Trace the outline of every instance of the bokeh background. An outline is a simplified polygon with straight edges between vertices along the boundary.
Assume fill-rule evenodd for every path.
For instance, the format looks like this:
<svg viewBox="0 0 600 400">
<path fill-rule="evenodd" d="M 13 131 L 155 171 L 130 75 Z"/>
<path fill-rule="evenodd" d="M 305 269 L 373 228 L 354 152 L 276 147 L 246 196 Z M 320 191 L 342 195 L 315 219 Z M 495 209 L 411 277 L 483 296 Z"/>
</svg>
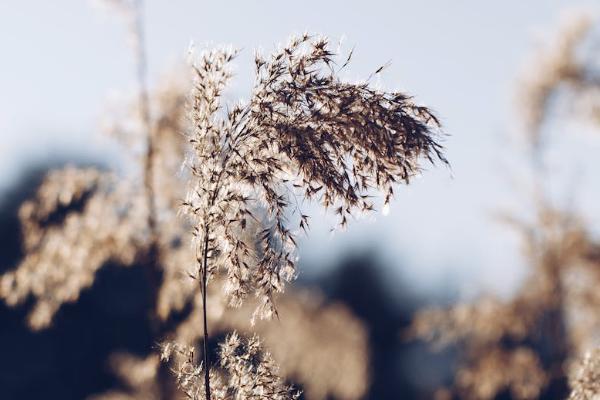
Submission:
<svg viewBox="0 0 600 400">
<path fill-rule="evenodd" d="M 189 44 L 193 41 L 196 48 L 229 43 L 242 49 L 230 98 L 246 98 L 251 87 L 252 59 L 255 48 L 267 52 L 294 33 L 319 32 L 338 42 L 343 53 L 355 47 L 352 65 L 344 73 L 349 80 L 364 79 L 379 66 L 392 61 L 375 83 L 386 89 L 404 90 L 438 113 L 447 136 L 442 140 L 451 168 L 427 167 L 421 179 L 399 190 L 387 216 L 380 213 L 353 222 L 345 232 L 329 233 L 330 218 L 315 218 L 310 235 L 300 244 L 300 276 L 297 285 L 321 288 L 328 299 L 343 301 L 368 326 L 372 358 L 372 378 L 369 399 L 431 398 L 432 388 L 451 381 L 455 358 L 453 349 L 432 354 L 424 344 L 402 341 L 399 332 L 409 324 L 414 311 L 426 305 L 444 305 L 492 292 L 507 299 L 518 289 L 526 274 L 518 236 L 495 218 L 500 211 L 528 213 L 519 182 L 523 166 L 519 119 L 515 98 L 526 60 L 568 12 L 594 12 L 595 1 L 510 0 L 501 2 L 463 1 L 223 1 L 147 0 L 143 8 L 150 84 L 153 88 L 162 77 L 185 64 Z M 127 28 L 120 17 L 91 1 L 9 1 L 0 2 L 0 46 L 2 62 L 0 84 L 0 270 L 14 268 L 21 256 L 17 208 L 33 194 L 47 169 L 67 163 L 122 166 L 113 142 L 102 133 L 102 123 L 110 103 L 137 90 Z M 12 309 L 0 305 L 0 383 L 6 399 L 79 399 L 119 385 L 106 366 L 107 355 L 116 349 L 144 349 L 153 343 L 144 320 L 145 303 L 132 293 L 145 290 L 140 268 L 122 269 L 107 267 L 76 304 L 67 305 L 49 331 L 29 332 L 24 319 L 28 304 Z M 559 144 L 550 158 L 564 163 L 554 187 L 570 194 L 558 199 L 583 212 L 591 222 L 600 222 L 600 211 L 593 201 L 600 188 L 592 173 L 597 164 L 600 142 L 581 135 Z M 566 130 L 586 130 L 566 122 Z"/>
</svg>

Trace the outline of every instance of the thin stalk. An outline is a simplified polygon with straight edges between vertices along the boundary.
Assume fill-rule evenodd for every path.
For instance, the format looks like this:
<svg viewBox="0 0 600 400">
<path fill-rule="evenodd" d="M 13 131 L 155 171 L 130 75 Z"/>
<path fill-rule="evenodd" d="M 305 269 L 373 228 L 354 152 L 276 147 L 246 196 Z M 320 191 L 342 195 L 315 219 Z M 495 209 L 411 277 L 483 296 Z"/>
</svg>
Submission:
<svg viewBox="0 0 600 400">
<path fill-rule="evenodd" d="M 208 351 L 208 335 L 207 312 L 207 287 L 208 265 L 208 246 L 209 242 L 208 235 L 209 231 L 208 226 L 205 228 L 204 235 L 203 260 L 201 282 L 201 288 L 203 312 L 203 327 L 204 341 L 203 345 L 204 351 L 204 362 L 205 394 L 206 400 L 211 400 L 210 385 L 210 374 L 209 376 L 210 369 Z"/>
<path fill-rule="evenodd" d="M 144 24 L 143 15 L 143 0 L 134 0 L 131 30 L 134 41 L 134 50 L 136 66 L 136 74 L 138 86 L 138 101 L 139 113 L 146 139 L 146 150 L 143 161 L 143 177 L 144 193 L 147 209 L 147 225 L 149 233 L 149 240 L 145 272 L 150 286 L 149 300 L 152 308 L 150 317 L 153 333 L 158 334 L 160 330 L 160 324 L 156 316 L 156 305 L 162 272 L 159 265 L 160 253 L 158 239 L 158 233 L 156 195 L 154 180 L 155 174 L 155 145 L 154 130 L 152 125 L 147 77 L 147 62 L 145 37 L 143 28 Z"/>
<path fill-rule="evenodd" d="M 138 100 L 140 116 L 143 127 L 146 133 L 147 142 L 146 151 L 144 158 L 144 185 L 148 210 L 147 218 L 147 222 L 150 233 L 150 240 L 151 246 L 155 246 L 157 239 L 156 205 L 155 198 L 154 175 L 155 164 L 154 159 L 155 148 L 154 137 L 151 121 L 148 90 L 147 85 L 147 59 L 145 49 L 145 39 L 143 27 L 143 18 L 142 14 L 143 4 L 143 0 L 136 0 L 134 5 L 135 9 L 134 15 L 133 34 L 135 42 L 134 47 L 135 52 L 138 87 Z"/>
<path fill-rule="evenodd" d="M 203 312 L 203 330 L 204 342 L 203 344 L 204 354 L 203 358 L 204 362 L 205 394 L 206 400 L 211 400 L 210 387 L 210 368 L 208 342 L 209 337 L 207 319 L 207 286 L 208 274 L 209 228 L 207 223 L 204 230 L 204 237 L 201 272 L 201 288 Z M 219 191 L 219 185 L 228 161 L 230 152 L 229 152 L 223 161 L 223 167 L 218 174 L 216 179 L 215 188 L 211 196 L 209 204 L 209 208 L 214 205 Z"/>
<path fill-rule="evenodd" d="M 149 318 L 151 332 L 153 337 L 161 336 L 162 325 L 157 315 L 157 302 L 162 276 L 162 271 L 159 264 L 160 257 L 159 238 L 157 219 L 156 192 L 154 179 L 155 175 L 155 138 L 151 115 L 147 77 L 147 65 L 146 42 L 144 33 L 143 0 L 133 0 L 130 30 L 134 41 L 133 45 L 138 89 L 138 98 L 139 116 L 146 139 L 146 149 L 143 160 L 143 178 L 144 194 L 147 210 L 146 222 L 149 234 L 149 238 L 144 271 L 149 286 L 148 299 L 151 306 Z M 166 399 L 170 397 L 168 371 L 161 366 L 158 374 L 159 398 Z"/>
</svg>

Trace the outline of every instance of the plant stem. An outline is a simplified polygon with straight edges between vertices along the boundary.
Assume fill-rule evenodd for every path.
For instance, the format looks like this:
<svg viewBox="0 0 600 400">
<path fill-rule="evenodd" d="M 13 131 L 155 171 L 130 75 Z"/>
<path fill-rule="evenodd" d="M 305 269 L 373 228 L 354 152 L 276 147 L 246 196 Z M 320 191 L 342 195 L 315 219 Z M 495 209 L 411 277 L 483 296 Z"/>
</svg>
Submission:
<svg viewBox="0 0 600 400">
<path fill-rule="evenodd" d="M 145 49 L 145 40 L 143 28 L 143 18 L 142 14 L 143 0 L 136 0 L 135 5 L 134 22 L 133 26 L 135 42 L 134 51 L 135 51 L 138 87 L 138 100 L 140 116 L 142 124 L 146 133 L 147 142 L 146 151 L 144 159 L 144 184 L 146 195 L 146 200 L 148 209 L 147 222 L 150 233 L 150 241 L 151 245 L 155 245 L 157 238 L 156 207 L 154 181 L 154 161 L 155 145 L 150 113 L 149 98 L 147 84 L 147 61 Z"/>
<path fill-rule="evenodd" d="M 146 140 L 146 150 L 143 160 L 143 178 L 144 194 L 147 210 L 146 223 L 149 234 L 148 246 L 144 262 L 145 266 L 144 271 L 149 287 L 148 294 L 148 299 L 150 306 L 149 320 L 151 333 L 153 338 L 160 337 L 162 329 L 161 321 L 158 317 L 157 304 L 162 277 L 162 270 L 160 264 L 160 253 L 157 217 L 156 192 L 154 179 L 155 175 L 155 138 L 150 107 L 149 93 L 147 81 L 147 65 L 146 42 L 144 32 L 143 0 L 135 0 L 132 4 L 132 12 L 130 24 L 130 30 L 134 40 L 133 49 L 135 59 L 136 75 L 138 87 L 138 98 L 139 116 Z M 158 399 L 169 399 L 169 375 L 167 369 L 161 366 L 158 372 L 157 378 L 159 390 Z"/>
<path fill-rule="evenodd" d="M 205 391 L 206 400 L 211 400 L 210 385 L 210 374 L 209 376 L 210 369 L 208 353 L 208 336 L 207 313 L 207 286 L 208 264 L 208 246 L 209 242 L 208 235 L 209 231 L 207 226 L 204 232 L 203 264 L 201 272 L 201 288 L 203 312 L 204 353 Z"/>
</svg>

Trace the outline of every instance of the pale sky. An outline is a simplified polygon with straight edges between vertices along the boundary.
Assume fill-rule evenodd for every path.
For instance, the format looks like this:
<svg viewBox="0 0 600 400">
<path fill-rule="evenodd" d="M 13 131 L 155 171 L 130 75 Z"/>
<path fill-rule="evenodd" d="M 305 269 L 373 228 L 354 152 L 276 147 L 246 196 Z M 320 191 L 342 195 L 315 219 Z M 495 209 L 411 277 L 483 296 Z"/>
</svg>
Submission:
<svg viewBox="0 0 600 400">
<path fill-rule="evenodd" d="M 347 72 L 349 79 L 362 79 L 390 59 L 392 63 L 379 83 L 388 90 L 401 89 L 415 96 L 417 101 L 436 110 L 449 136 L 444 142 L 453 169 L 429 168 L 415 184 L 399 189 L 389 216 L 378 215 L 352 224 L 348 231 L 329 238 L 326 226 L 316 226 L 314 234 L 303 241 L 301 254 L 307 275 L 332 262 L 349 249 L 377 247 L 396 277 L 409 279 L 418 291 L 444 284 L 455 285 L 465 296 L 491 288 L 506 294 L 523 276 L 516 239 L 504 228 L 492 222 L 491 213 L 500 207 L 517 206 L 519 199 L 506 168 L 514 153 L 516 128 L 514 98 L 517 76 L 539 37 L 554 30 L 564 9 L 594 7 L 595 1 L 551 0 L 462 1 L 430 0 L 394 1 L 231 1 L 147 0 L 145 15 L 151 83 L 174 67 L 183 63 L 191 40 L 201 47 L 206 44 L 231 44 L 244 50 L 237 60 L 236 94 L 246 96 L 252 70 L 251 58 L 256 47 L 268 51 L 294 33 L 308 32 L 328 35 L 335 43 L 343 37 L 345 50 L 355 47 L 353 62 Z M 134 90 L 133 61 L 126 40 L 126 27 L 121 18 L 99 10 L 88 0 L 4 0 L 0 2 L 0 190 L 8 186 L 24 167 L 37 160 L 64 154 L 64 158 L 104 157 L 106 150 L 98 139 L 99 121 L 112 92 Z M 600 150 L 592 141 L 589 154 Z"/>
</svg>

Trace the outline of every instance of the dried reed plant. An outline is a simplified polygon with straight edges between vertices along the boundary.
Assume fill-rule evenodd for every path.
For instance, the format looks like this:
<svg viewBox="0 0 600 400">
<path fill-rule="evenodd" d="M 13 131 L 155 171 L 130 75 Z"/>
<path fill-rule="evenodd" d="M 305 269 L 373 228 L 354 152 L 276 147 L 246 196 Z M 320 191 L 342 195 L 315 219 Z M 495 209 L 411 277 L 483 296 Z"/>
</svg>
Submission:
<svg viewBox="0 0 600 400">
<path fill-rule="evenodd" d="M 566 86 L 572 88 L 590 88 L 590 76 L 577 51 L 593 26 L 591 18 L 585 15 L 569 15 L 564 21 L 556 36 L 546 46 L 542 46 L 528 65 L 518 85 L 517 100 L 522 116 L 523 125 L 530 134 L 530 139 L 533 144 L 539 143 L 543 123 L 547 118 L 554 99 L 562 87 Z"/>
<path fill-rule="evenodd" d="M 139 199 L 127 197 L 128 188 L 113 175 L 93 169 L 77 169 L 71 166 L 49 173 L 33 199 L 26 201 L 18 211 L 23 233 L 23 248 L 25 256 L 16 269 L 0 276 L 0 297 L 10 305 L 22 303 L 30 296 L 35 297 L 35 305 L 29 315 L 29 324 L 34 330 L 48 326 L 55 314 L 63 303 L 75 301 L 82 290 L 92 285 L 97 271 L 109 260 L 125 264 L 132 263 L 144 238 L 140 235 L 144 227 L 138 218 L 140 208 Z"/>
<path fill-rule="evenodd" d="M 255 336 L 247 340 L 242 339 L 234 332 L 220 345 L 219 360 L 219 365 L 225 372 L 226 380 L 221 380 L 221 376 L 211 371 L 213 385 L 211 391 L 212 398 L 221 400 L 234 399 L 270 399 L 274 400 L 295 399 L 299 398 L 300 393 L 291 386 L 285 384 L 277 374 L 278 369 L 269 353 L 262 350 L 259 339 Z M 175 353 L 178 357 L 178 365 L 174 370 L 179 388 L 184 392 L 186 397 L 192 400 L 201 398 L 206 391 L 202 365 L 198 365 L 194 357 L 194 348 L 168 343 L 162 348 L 162 358 L 167 360 Z"/>
<path fill-rule="evenodd" d="M 252 324 L 248 318 L 256 308 L 257 300 L 250 299 L 240 308 L 228 308 L 227 299 L 222 296 L 224 281 L 217 278 L 208 290 L 208 323 L 212 328 L 213 335 L 234 331 L 247 335 L 258 334 L 280 367 L 280 373 L 291 381 L 302 383 L 305 399 L 324 399 L 330 396 L 340 399 L 361 399 L 367 391 L 369 371 L 368 333 L 362 323 L 341 303 L 327 304 L 315 290 L 287 290 L 285 294 L 277 298 L 277 310 L 283 317 L 275 323 L 264 320 Z M 197 329 L 203 322 L 202 296 L 196 296 L 194 309 L 185 321 L 178 326 L 173 339 L 179 343 L 195 343 L 202 339 L 202 331 Z"/>
<path fill-rule="evenodd" d="M 438 348 L 457 343 L 462 350 L 462 362 L 455 376 L 455 393 L 463 399 L 492 399 L 504 391 L 509 391 L 514 399 L 537 399 L 549 385 L 562 385 L 566 384 L 568 363 L 582 355 L 584 351 L 597 343 L 600 323 L 597 313 L 600 304 L 594 290 L 600 282 L 599 261 L 594 255 L 598 244 L 590 241 L 590 236 L 576 220 L 560 211 L 545 209 L 535 225 L 530 226 L 518 221 L 514 226 L 521 232 L 531 271 L 521 290 L 511 300 L 503 301 L 488 295 L 471 304 L 462 304 L 446 309 L 432 309 L 419 312 L 411 328 L 411 335 L 430 341 Z"/>
<path fill-rule="evenodd" d="M 418 313 L 408 335 L 430 341 L 440 348 L 455 343 L 461 350 L 461 363 L 455 375 L 453 394 L 465 399 L 492 399 L 508 392 L 513 399 L 532 399 L 548 396 L 549 390 L 560 391 L 567 387 L 569 366 L 599 343 L 600 321 L 598 314 L 600 303 L 597 288 L 600 284 L 600 258 L 598 254 L 600 243 L 591 233 L 585 222 L 572 212 L 554 207 L 543 189 L 543 179 L 551 179 L 543 165 L 542 149 L 539 145 L 543 138 L 544 125 L 552 119 L 556 100 L 567 97 L 581 103 L 590 101 L 589 93 L 596 90 L 595 74 L 589 60 L 582 59 L 578 50 L 588 38 L 592 25 L 590 18 L 580 17 L 569 21 L 553 45 L 536 57 L 526 77 L 520 84 L 520 107 L 531 147 L 535 193 L 533 202 L 535 206 L 533 221 L 524 221 L 511 217 L 504 218 L 520 235 L 530 270 L 528 277 L 514 297 L 506 301 L 490 296 L 485 296 L 471 304 L 461 304 L 445 309 L 430 309 Z M 575 387 L 573 396 L 581 396 L 580 392 Z"/>
<path fill-rule="evenodd" d="M 592 351 L 587 352 L 582 361 L 577 365 L 571 381 L 572 390 L 569 400 L 594 400 L 600 397 L 600 348 L 597 348 Z"/>
<path fill-rule="evenodd" d="M 197 277 L 202 295 L 204 344 L 204 398 L 210 400 L 212 393 L 210 385 L 211 374 L 208 350 L 207 294 L 209 281 L 221 270 L 225 275 L 225 293 L 231 306 L 240 306 L 251 293 L 260 301 L 252 318 L 267 319 L 277 314 L 273 299 L 295 275 L 295 237 L 287 222 L 292 211 L 298 214 L 299 229 L 307 230 L 309 216 L 303 213 L 298 200 L 318 201 L 326 208 L 333 208 L 339 217 L 339 224 L 344 227 L 352 213 L 371 211 L 374 207 L 370 199 L 374 191 L 382 191 L 386 205 L 393 195 L 393 184 L 409 181 L 418 172 L 421 159 L 445 161 L 435 137 L 439 123 L 428 108 L 415 105 L 406 94 L 379 92 L 365 83 L 354 84 L 341 81 L 336 74 L 349 63 L 351 54 L 338 70 L 327 39 L 305 35 L 295 38 L 267 59 L 259 55 L 255 57 L 256 80 L 250 100 L 223 111 L 219 99 L 231 76 L 228 66 L 235 56 L 235 51 L 226 49 L 206 52 L 193 64 L 195 80 L 191 98 L 191 131 L 188 136 L 193 152 L 188 164 L 191 174 L 191 183 L 184 209 L 191 218 L 197 260 L 199 265 Z M 252 223 L 259 227 L 259 235 L 243 235 Z"/>
<path fill-rule="evenodd" d="M 128 177 L 93 169 L 82 170 L 71 167 L 50 173 L 34 198 L 23 205 L 21 211 L 26 257 L 16 269 L 2 277 L 2 297 L 13 305 L 33 296 L 38 304 L 30 315 L 31 326 L 36 329 L 46 328 L 63 303 L 76 301 L 81 292 L 93 284 L 96 271 L 111 260 L 126 266 L 136 262 L 146 263 L 150 237 L 147 221 L 147 209 L 143 186 L 138 183 L 145 170 L 142 158 L 133 165 L 140 165 L 138 172 Z M 368 359 L 366 333 L 361 323 L 340 305 L 327 306 L 301 291 L 289 293 L 280 299 L 279 309 L 287 316 L 280 327 L 260 322 L 255 328 L 278 356 L 287 377 L 303 384 L 310 398 L 319 399 L 332 394 L 341 399 L 357 399 L 366 391 L 368 378 Z M 163 324 L 159 331 L 190 343 L 199 338 L 198 330 L 184 328 L 198 315 L 203 315 L 201 303 L 194 293 L 193 281 L 187 278 L 185 266 L 190 266 L 195 257 L 189 247 L 178 243 L 186 241 L 188 225 L 175 217 L 180 198 L 184 197 L 184 186 L 179 176 L 179 165 L 184 156 L 184 141 L 179 132 L 186 130 L 186 122 L 182 119 L 185 101 L 185 84 L 171 78 L 169 83 L 159 88 L 149 100 L 154 117 L 152 127 L 157 145 L 155 179 L 164 189 L 153 194 L 159 210 L 158 225 L 159 263 L 162 278 L 156 292 L 156 316 Z M 116 373 L 123 378 L 129 392 L 109 392 L 101 398 L 148 398 L 151 392 L 158 399 L 162 390 L 157 380 L 158 364 L 154 356 L 139 359 L 132 356 L 118 356 L 111 361 Z M 217 332 L 234 329 L 251 334 L 253 328 L 249 326 L 239 312 L 227 311 L 218 290 L 209 296 L 217 311 L 209 317 Z M 126 107 L 122 122 L 112 123 L 111 133 L 131 144 L 132 140 L 143 144 L 145 135 L 141 124 L 129 123 L 140 118 L 135 100 L 132 107 Z M 167 321 L 172 312 L 180 312 L 189 304 L 193 305 L 192 313 L 180 327 L 167 325 Z M 345 361 L 343 366 L 329 364 L 336 359 Z M 214 278 L 225 285 L 227 278 Z"/>
</svg>

